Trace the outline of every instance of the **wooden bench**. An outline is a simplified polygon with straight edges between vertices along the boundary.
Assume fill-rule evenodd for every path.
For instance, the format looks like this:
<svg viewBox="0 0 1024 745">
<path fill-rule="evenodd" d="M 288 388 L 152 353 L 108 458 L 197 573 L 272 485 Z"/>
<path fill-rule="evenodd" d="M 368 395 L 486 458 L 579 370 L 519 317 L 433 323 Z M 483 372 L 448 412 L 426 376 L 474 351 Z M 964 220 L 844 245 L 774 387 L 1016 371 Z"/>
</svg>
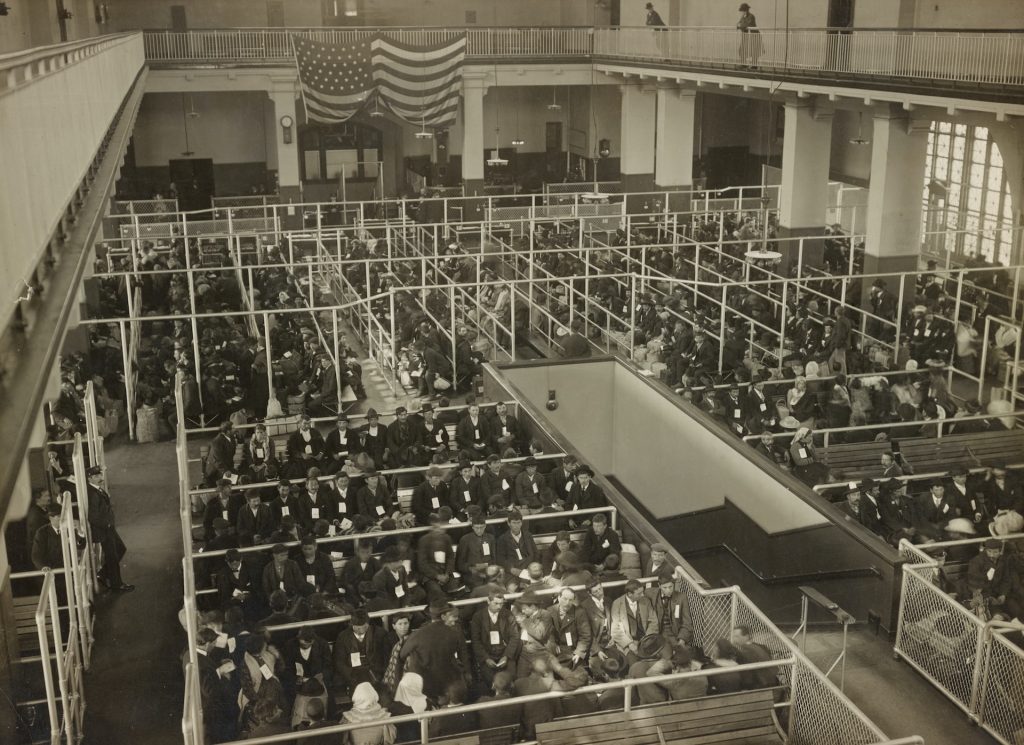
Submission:
<svg viewBox="0 0 1024 745">
<path fill-rule="evenodd" d="M 40 654 L 37 628 L 35 618 L 35 614 L 39 601 L 39 595 L 32 595 L 13 598 L 12 606 L 19 651 L 22 657 Z M 48 633 L 53 629 L 49 613 L 46 617 L 46 626 Z"/>
<path fill-rule="evenodd" d="M 707 743 L 780 743 L 773 717 L 774 699 L 772 688 L 639 707 L 627 712 L 614 712 L 563 718 L 536 726 L 539 745 L 599 745 L 617 743 L 632 745 L 701 745 Z"/>
<path fill-rule="evenodd" d="M 873 477 L 882 475 L 881 456 L 885 453 L 892 453 L 892 443 L 886 441 L 832 445 L 826 448 L 818 448 L 817 453 L 819 458 L 832 472 L 842 473 L 844 480 L 850 480 L 867 476 Z"/>
<path fill-rule="evenodd" d="M 1000 430 L 990 432 L 967 434 L 953 434 L 942 437 L 941 442 L 954 447 L 962 444 L 981 465 L 991 465 L 999 463 L 1011 464 L 1024 462 L 1024 430 Z"/>
<path fill-rule="evenodd" d="M 945 435 L 941 437 L 896 439 L 892 441 L 840 444 L 818 449 L 819 459 L 833 471 L 842 474 L 842 480 L 855 480 L 866 477 L 881 477 L 883 470 L 880 460 L 883 453 L 891 453 L 895 442 L 904 458 L 917 473 L 945 472 L 956 466 L 971 468 L 1003 462 L 1014 463 L 1024 461 L 1024 430 Z"/>
<path fill-rule="evenodd" d="M 518 730 L 518 725 L 512 725 L 482 730 L 476 730 L 447 738 L 437 739 L 431 736 L 430 741 L 439 745 L 511 745 L 515 740 Z M 408 745 L 419 744 L 419 740 L 405 742 L 398 745 Z"/>
</svg>

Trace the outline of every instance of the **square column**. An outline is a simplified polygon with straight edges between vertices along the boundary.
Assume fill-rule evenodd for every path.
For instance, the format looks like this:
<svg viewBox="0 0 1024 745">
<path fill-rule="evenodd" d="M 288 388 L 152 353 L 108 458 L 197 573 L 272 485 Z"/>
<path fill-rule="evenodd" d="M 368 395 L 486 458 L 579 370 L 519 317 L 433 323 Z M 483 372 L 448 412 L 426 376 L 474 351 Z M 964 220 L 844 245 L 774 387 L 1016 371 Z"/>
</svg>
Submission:
<svg viewBox="0 0 1024 745">
<path fill-rule="evenodd" d="M 823 235 L 828 201 L 828 186 L 832 130 L 832 112 L 815 106 L 811 99 L 800 99 L 785 104 L 785 122 L 781 184 L 779 190 L 779 236 L 797 239 L 803 235 Z M 804 265 L 820 266 L 822 261 L 823 241 L 805 242 L 803 254 Z M 784 268 L 797 261 L 800 241 L 795 240 L 781 247 Z"/>
<path fill-rule="evenodd" d="M 903 112 L 885 110 L 875 113 L 873 121 L 871 166 L 865 241 L 865 273 L 911 271 L 917 268 L 921 244 L 922 183 L 925 171 L 928 131 L 927 123 L 915 128 Z"/>
<path fill-rule="evenodd" d="M 464 77 L 462 110 L 463 118 L 462 177 L 466 196 L 482 193 L 484 178 L 483 98 L 487 88 L 482 78 Z"/>
<path fill-rule="evenodd" d="M 621 127 L 620 172 L 623 191 L 633 192 L 640 191 L 651 191 L 653 187 L 655 166 L 655 125 L 657 98 L 654 88 L 637 84 L 627 84 L 620 87 L 621 93 Z"/>
<path fill-rule="evenodd" d="M 273 139 L 276 145 L 277 155 L 277 163 L 278 189 L 283 201 L 291 199 L 297 202 L 301 200 L 301 185 L 299 165 L 298 136 L 298 126 L 296 110 L 296 95 L 295 82 L 274 89 L 269 93 L 274 105 L 274 128 Z M 285 130 L 280 120 L 286 116 L 290 117 L 292 123 L 290 135 L 290 143 L 285 142 Z"/>
<path fill-rule="evenodd" d="M 696 92 L 669 84 L 660 84 L 657 91 L 655 170 L 655 187 L 659 190 L 686 190 L 692 188 L 692 171 L 694 151 L 694 129 Z M 688 210 L 688 205 L 670 203 L 670 209 Z"/>
</svg>

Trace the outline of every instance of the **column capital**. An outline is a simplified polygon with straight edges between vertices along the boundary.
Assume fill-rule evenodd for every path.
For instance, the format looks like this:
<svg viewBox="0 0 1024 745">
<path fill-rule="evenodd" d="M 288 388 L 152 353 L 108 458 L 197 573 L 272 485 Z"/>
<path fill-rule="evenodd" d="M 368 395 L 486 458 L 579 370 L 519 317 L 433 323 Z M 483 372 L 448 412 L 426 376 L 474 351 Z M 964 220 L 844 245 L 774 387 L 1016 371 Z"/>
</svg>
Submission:
<svg viewBox="0 0 1024 745">
<path fill-rule="evenodd" d="M 485 94 L 491 85 L 490 79 L 488 73 L 463 73 L 463 90 L 482 90 Z"/>
</svg>

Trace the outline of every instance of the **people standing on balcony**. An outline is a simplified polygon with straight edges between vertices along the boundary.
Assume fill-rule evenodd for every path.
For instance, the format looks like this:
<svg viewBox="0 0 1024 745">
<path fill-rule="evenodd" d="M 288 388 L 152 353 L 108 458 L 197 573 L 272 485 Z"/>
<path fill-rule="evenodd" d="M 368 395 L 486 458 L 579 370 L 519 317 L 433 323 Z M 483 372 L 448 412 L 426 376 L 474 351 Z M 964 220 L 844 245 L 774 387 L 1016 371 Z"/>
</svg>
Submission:
<svg viewBox="0 0 1024 745">
<path fill-rule="evenodd" d="M 645 5 L 646 11 L 646 25 L 653 27 L 665 27 L 665 24 L 660 15 L 654 8 L 653 3 L 649 2 Z"/>
<path fill-rule="evenodd" d="M 756 69 L 758 65 L 758 60 L 761 50 L 761 41 L 756 19 L 750 11 L 750 4 L 743 2 L 738 9 L 741 15 L 736 27 L 741 33 L 739 53 L 740 59 L 740 67 L 744 69 Z"/>
</svg>

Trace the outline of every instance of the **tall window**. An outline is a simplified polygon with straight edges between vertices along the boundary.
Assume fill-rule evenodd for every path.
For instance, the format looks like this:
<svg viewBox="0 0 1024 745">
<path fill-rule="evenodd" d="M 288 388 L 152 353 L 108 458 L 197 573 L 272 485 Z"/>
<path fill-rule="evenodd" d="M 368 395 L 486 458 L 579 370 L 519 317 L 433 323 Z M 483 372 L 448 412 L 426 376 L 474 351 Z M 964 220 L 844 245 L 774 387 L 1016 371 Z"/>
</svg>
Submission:
<svg viewBox="0 0 1024 745">
<path fill-rule="evenodd" d="M 377 178 L 380 167 L 379 162 L 382 157 L 382 133 L 378 130 L 355 121 L 332 125 L 308 125 L 301 128 L 299 135 L 299 143 L 302 155 L 303 181 L 337 181 L 343 172 L 347 180 L 372 180 Z"/>
<path fill-rule="evenodd" d="M 926 242 L 927 247 L 940 251 L 952 251 L 955 257 L 981 257 L 989 262 L 1010 265 L 1013 245 L 1013 217 L 1010 193 L 999 148 L 989 137 L 989 128 L 944 122 L 933 122 L 929 134 L 924 189 L 925 204 L 923 230 L 932 236 Z"/>
</svg>

